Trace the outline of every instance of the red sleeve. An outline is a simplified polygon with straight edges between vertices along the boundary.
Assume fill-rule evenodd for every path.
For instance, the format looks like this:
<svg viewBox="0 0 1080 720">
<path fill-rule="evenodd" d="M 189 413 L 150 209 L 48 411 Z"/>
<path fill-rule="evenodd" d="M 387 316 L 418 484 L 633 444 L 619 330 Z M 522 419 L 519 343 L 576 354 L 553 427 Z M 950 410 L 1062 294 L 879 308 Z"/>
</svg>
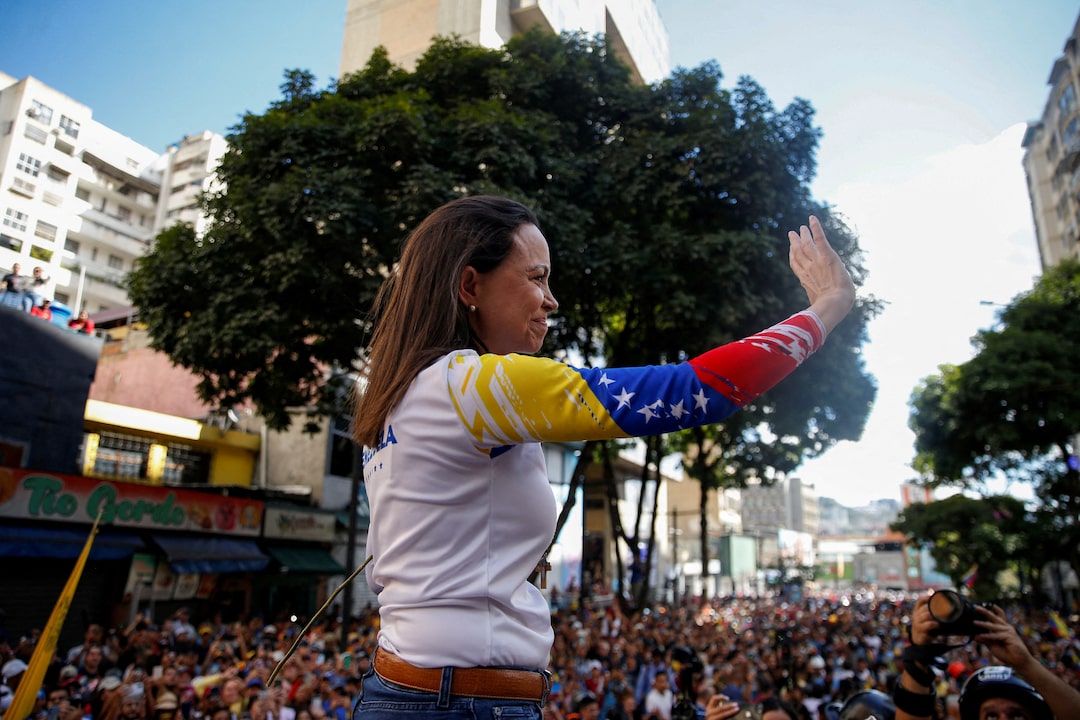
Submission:
<svg viewBox="0 0 1080 720">
<path fill-rule="evenodd" d="M 700 381 L 723 394 L 740 406 L 745 405 L 775 385 L 800 365 L 824 343 L 826 332 L 820 320 L 812 311 L 803 311 L 768 329 L 751 336 L 713 349 L 689 361 Z"/>
</svg>

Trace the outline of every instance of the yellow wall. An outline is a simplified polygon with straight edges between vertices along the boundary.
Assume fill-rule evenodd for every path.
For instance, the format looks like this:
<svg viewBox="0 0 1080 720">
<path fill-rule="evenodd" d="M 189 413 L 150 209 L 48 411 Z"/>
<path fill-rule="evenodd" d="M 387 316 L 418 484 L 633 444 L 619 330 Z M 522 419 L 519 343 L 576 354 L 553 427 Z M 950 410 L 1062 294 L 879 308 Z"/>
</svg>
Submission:
<svg viewBox="0 0 1080 720">
<path fill-rule="evenodd" d="M 257 434 L 221 429 L 195 420 L 94 400 L 88 400 L 84 417 L 84 427 L 87 432 L 84 474 L 91 476 L 97 449 L 98 432 L 112 432 L 146 438 L 152 442 L 147 465 L 147 477 L 141 480 L 160 485 L 167 450 L 166 445 L 171 442 L 185 444 L 211 454 L 209 480 L 212 485 L 235 485 L 250 486 L 253 480 L 261 443 Z"/>
<path fill-rule="evenodd" d="M 257 454 L 240 448 L 231 448 L 219 447 L 213 451 L 210 469 L 210 485 L 238 485 L 251 486 L 254 475 Z"/>
</svg>

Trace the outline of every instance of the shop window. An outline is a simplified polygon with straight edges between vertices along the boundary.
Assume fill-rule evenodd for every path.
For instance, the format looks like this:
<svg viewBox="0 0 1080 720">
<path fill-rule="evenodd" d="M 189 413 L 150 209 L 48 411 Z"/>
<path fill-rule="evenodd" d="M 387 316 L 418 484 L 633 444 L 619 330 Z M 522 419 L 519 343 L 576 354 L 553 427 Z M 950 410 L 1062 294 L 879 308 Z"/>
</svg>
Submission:
<svg viewBox="0 0 1080 720">
<path fill-rule="evenodd" d="M 162 477 L 163 482 L 167 484 L 202 485 L 209 484 L 210 454 L 198 451 L 190 446 L 179 444 L 170 444 L 167 450 Z"/>
<path fill-rule="evenodd" d="M 96 476 L 127 480 L 141 480 L 146 478 L 147 464 L 151 444 L 147 439 L 113 433 L 101 433 L 93 463 L 92 474 Z"/>
</svg>

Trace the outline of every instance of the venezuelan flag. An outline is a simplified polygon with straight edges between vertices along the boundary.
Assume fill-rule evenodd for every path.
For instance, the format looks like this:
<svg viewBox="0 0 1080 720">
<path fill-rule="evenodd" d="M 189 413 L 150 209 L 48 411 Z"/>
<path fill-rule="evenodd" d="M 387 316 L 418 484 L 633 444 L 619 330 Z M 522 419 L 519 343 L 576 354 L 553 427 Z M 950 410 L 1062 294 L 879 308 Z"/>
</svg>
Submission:
<svg viewBox="0 0 1080 720">
<path fill-rule="evenodd" d="M 970 568 L 962 579 L 963 586 L 969 588 L 973 587 L 978 577 L 978 564 L 976 563 Z"/>
<path fill-rule="evenodd" d="M 1051 623 L 1051 628 L 1057 635 L 1060 639 L 1072 639 L 1072 633 L 1068 625 L 1062 616 L 1057 611 L 1051 610 L 1049 616 Z"/>
</svg>

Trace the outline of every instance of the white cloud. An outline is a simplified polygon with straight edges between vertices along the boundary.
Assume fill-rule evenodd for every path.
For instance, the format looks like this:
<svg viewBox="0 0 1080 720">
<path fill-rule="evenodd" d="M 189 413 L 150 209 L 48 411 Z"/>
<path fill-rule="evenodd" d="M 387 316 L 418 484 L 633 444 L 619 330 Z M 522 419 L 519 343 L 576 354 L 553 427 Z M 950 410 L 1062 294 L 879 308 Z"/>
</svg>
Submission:
<svg viewBox="0 0 1080 720">
<path fill-rule="evenodd" d="M 1024 125 L 1018 123 L 983 145 L 962 145 L 918 163 L 907 177 L 898 180 L 858 182 L 841 186 L 829 200 L 859 234 L 869 272 L 866 289 L 888 304 L 870 328 L 870 343 L 865 352 L 867 368 L 878 379 L 879 393 L 861 442 L 842 444 L 800 470 L 800 476 L 816 485 L 819 493 L 853 506 L 878 498 L 899 498 L 898 484 L 915 476 L 911 468 L 914 436 L 907 427 L 907 401 L 918 380 L 935 372 L 940 364 L 963 362 L 972 356 L 971 336 L 995 322 L 995 311 L 979 301 L 1006 303 L 1016 294 L 1030 288 L 1040 271 L 1030 206 L 1021 162 Z"/>
</svg>

